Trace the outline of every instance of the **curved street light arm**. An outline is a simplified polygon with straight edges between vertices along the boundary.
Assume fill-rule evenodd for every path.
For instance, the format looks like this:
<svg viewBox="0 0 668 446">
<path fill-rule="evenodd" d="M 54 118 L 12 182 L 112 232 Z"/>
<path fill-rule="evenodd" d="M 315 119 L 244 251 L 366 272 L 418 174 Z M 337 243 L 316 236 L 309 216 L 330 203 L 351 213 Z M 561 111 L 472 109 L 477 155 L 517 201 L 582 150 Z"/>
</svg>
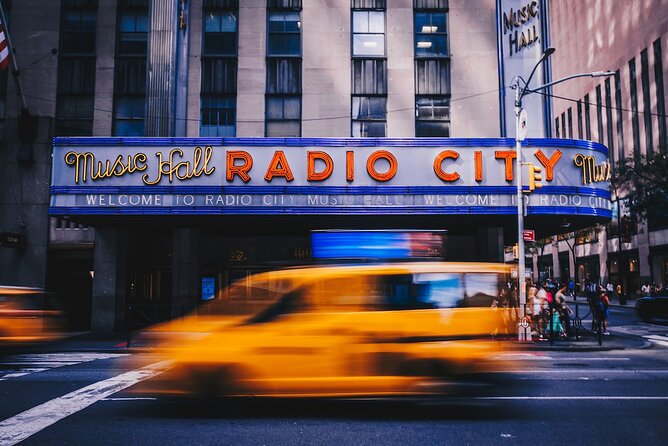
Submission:
<svg viewBox="0 0 668 446">
<path fill-rule="evenodd" d="M 571 79 L 583 77 L 603 77 L 610 76 L 614 75 L 614 72 L 608 71 L 596 71 L 589 73 L 583 73 L 571 75 L 562 78 L 545 84 L 529 90 L 525 89 L 522 93 L 533 93 L 538 92 L 552 86 L 563 82 Z"/>
</svg>

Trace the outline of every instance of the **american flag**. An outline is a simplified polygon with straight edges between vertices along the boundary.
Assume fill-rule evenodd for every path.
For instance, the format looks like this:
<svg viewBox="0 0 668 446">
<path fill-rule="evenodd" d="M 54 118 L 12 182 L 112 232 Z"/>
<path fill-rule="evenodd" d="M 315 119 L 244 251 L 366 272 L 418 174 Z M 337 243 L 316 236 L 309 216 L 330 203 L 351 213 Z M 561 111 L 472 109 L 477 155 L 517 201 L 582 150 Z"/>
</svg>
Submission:
<svg viewBox="0 0 668 446">
<path fill-rule="evenodd" d="M 10 61 L 8 43 L 5 30 L 4 23 L 0 22 L 0 69 L 6 69 Z"/>
</svg>

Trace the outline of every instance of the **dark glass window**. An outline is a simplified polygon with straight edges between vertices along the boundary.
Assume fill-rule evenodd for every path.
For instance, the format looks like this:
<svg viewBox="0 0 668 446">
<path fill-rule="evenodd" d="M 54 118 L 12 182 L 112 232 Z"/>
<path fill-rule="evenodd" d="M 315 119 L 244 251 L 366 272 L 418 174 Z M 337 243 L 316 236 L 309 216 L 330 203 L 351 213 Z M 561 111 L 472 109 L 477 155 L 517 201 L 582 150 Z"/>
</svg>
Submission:
<svg viewBox="0 0 668 446">
<path fill-rule="evenodd" d="M 607 137 L 607 146 L 609 150 L 609 156 L 610 162 L 614 169 L 615 158 L 615 154 L 613 134 L 613 117 L 612 110 L 613 106 L 612 102 L 611 85 L 610 78 L 605 78 L 605 101 L 606 105 Z"/>
<path fill-rule="evenodd" d="M 639 124 L 638 103 L 636 73 L 635 57 L 629 61 L 630 87 L 632 120 L 633 146 L 634 156 L 637 160 L 640 156 L 640 143 Z"/>
<path fill-rule="evenodd" d="M 265 135 L 269 137 L 301 137 L 301 114 L 302 110 L 301 91 L 302 87 L 301 68 L 301 1 L 291 0 L 267 0 L 267 48 L 266 71 L 265 122 Z"/>
<path fill-rule="evenodd" d="M 448 49 L 446 24 L 447 12 L 415 12 L 415 53 L 416 57 L 421 57 L 448 56 Z"/>
<path fill-rule="evenodd" d="M 353 59 L 352 64 L 353 77 L 352 88 L 353 94 L 372 95 L 387 95 L 387 63 L 385 59 Z"/>
<path fill-rule="evenodd" d="M 651 101 L 650 93 L 649 74 L 648 53 L 646 48 L 641 53 L 641 80 L 643 97 L 644 113 L 644 124 L 645 136 L 646 152 L 648 157 L 652 156 L 654 150 L 653 143 L 652 118 Z"/>
<path fill-rule="evenodd" d="M 574 135 L 573 136 L 572 107 L 569 107 L 567 111 L 568 123 L 568 137 L 572 139 Z"/>
<path fill-rule="evenodd" d="M 238 23 L 238 6 L 235 1 L 213 1 L 209 0 L 203 4 L 203 32 L 200 105 L 201 107 L 200 136 L 232 137 L 236 135 L 237 71 Z"/>
<path fill-rule="evenodd" d="M 117 40 L 117 50 L 115 64 L 114 89 L 114 115 L 112 132 L 116 136 L 144 136 L 144 113 L 146 82 L 146 64 L 148 33 L 148 2 L 144 0 L 121 0 L 118 5 Z"/>
<path fill-rule="evenodd" d="M 661 39 L 660 38 L 653 42 L 654 58 L 654 70 L 656 91 L 657 103 L 657 109 L 659 140 L 659 149 L 664 153 L 668 152 L 668 138 L 666 122 L 665 92 L 664 88 L 662 59 L 663 59 L 661 43 Z"/>
<path fill-rule="evenodd" d="M 357 137 L 381 137 L 385 136 L 387 96 L 372 97 L 368 96 L 353 96 L 351 112 L 352 120 L 352 136 Z"/>
<path fill-rule="evenodd" d="M 623 124 L 622 104 L 621 89 L 621 79 L 620 72 L 621 71 L 617 70 L 614 75 L 615 87 L 615 94 L 616 116 L 617 120 L 616 125 L 617 136 L 619 156 L 620 161 L 624 156 Z"/>
<path fill-rule="evenodd" d="M 416 135 L 426 137 L 431 137 L 448 136 L 450 132 L 450 98 L 443 96 L 436 96 L 432 97 L 424 96 L 419 96 L 416 100 Z"/>
<path fill-rule="evenodd" d="M 596 101 L 597 123 L 598 136 L 598 140 L 602 145 L 604 142 L 603 122 L 602 105 L 602 95 L 601 86 L 597 84 L 596 91 Z"/>
<path fill-rule="evenodd" d="M 583 130 L 582 109 L 582 101 L 578 100 L 577 103 L 577 110 L 578 130 L 578 139 L 582 139 L 583 137 Z"/>
<path fill-rule="evenodd" d="M 268 46 L 267 51 L 269 56 L 297 56 L 301 55 L 300 34 L 300 13 L 296 11 L 274 11 L 267 13 Z"/>
<path fill-rule="evenodd" d="M 562 112 L 561 116 L 562 132 L 562 137 L 565 138 L 567 137 L 566 130 L 566 116 L 565 112 Z"/>
<path fill-rule="evenodd" d="M 448 137 L 450 133 L 450 105 L 451 85 L 447 27 L 448 2 L 443 0 L 414 0 L 415 70 L 416 114 L 415 128 L 417 137 Z"/>
<path fill-rule="evenodd" d="M 560 122 L 559 117 L 556 117 L 555 120 L 555 126 L 556 138 L 560 138 L 561 133 L 560 132 Z"/>
<path fill-rule="evenodd" d="M 351 0 L 351 8 L 356 9 L 386 9 L 386 0 Z"/>
<path fill-rule="evenodd" d="M 92 135 L 94 108 L 96 53 L 97 0 L 64 0 L 61 4 L 61 23 L 56 110 L 56 135 L 65 136 L 88 136 Z"/>
<path fill-rule="evenodd" d="M 585 134 L 586 140 L 591 140 L 591 126 L 590 107 L 589 96 L 587 93 L 584 97 L 585 117 Z"/>
</svg>

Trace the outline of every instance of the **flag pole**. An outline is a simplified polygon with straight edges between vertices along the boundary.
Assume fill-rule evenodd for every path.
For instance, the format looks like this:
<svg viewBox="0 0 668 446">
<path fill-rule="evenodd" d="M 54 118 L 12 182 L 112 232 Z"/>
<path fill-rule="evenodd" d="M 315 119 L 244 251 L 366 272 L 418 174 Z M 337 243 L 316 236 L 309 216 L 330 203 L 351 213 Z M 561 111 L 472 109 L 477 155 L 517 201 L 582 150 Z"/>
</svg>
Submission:
<svg viewBox="0 0 668 446">
<path fill-rule="evenodd" d="M 20 101 L 21 111 L 26 110 L 27 108 L 26 102 L 21 83 L 19 77 L 19 72 L 14 54 L 8 27 L 4 11 L 1 0 L 0 1 L 0 18 L 5 31 L 5 37 L 7 41 L 7 47 L 11 61 L 12 65 L 12 75 L 14 78 L 16 83 Z"/>
</svg>

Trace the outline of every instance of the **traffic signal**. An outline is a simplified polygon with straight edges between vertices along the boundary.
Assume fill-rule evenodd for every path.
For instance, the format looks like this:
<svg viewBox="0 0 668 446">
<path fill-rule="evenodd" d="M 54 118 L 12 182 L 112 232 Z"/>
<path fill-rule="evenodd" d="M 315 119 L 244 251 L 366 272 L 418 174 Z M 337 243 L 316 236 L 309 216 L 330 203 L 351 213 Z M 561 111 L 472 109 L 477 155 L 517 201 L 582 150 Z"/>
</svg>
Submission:
<svg viewBox="0 0 668 446">
<path fill-rule="evenodd" d="M 529 175 L 528 174 L 529 182 L 529 192 L 533 192 L 537 188 L 543 187 L 540 182 L 542 179 L 541 172 L 541 168 L 532 164 L 527 162 Z"/>
</svg>

